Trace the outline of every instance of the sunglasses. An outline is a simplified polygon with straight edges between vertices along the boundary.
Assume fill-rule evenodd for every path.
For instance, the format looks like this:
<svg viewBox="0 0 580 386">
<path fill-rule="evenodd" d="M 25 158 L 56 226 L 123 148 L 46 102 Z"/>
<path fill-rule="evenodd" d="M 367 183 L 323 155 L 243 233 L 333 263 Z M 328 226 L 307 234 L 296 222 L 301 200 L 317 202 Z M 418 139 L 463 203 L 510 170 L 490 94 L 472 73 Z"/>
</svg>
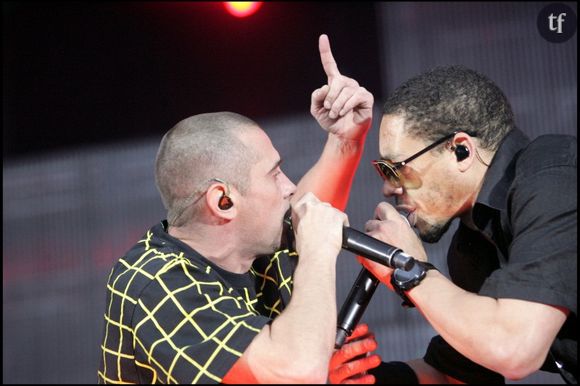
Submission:
<svg viewBox="0 0 580 386">
<path fill-rule="evenodd" d="M 400 171 L 405 165 L 449 139 L 453 137 L 459 131 L 454 131 L 454 132 L 440 139 L 404 160 L 399 162 L 393 163 L 392 161 L 384 159 L 374 160 L 371 162 L 383 180 L 388 182 L 395 188 L 403 187 L 410 189 L 417 188 L 420 184 L 420 179 L 406 178 Z"/>
</svg>

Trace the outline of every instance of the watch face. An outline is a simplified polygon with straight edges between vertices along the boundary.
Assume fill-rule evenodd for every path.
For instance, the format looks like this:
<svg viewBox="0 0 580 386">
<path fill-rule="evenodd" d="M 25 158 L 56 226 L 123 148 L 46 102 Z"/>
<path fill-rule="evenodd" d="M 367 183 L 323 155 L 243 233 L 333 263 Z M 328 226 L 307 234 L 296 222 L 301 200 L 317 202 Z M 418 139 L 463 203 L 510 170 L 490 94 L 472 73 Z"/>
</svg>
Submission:
<svg viewBox="0 0 580 386">
<path fill-rule="evenodd" d="M 400 289 L 405 290 L 410 289 L 419 284 L 425 275 L 426 271 L 424 267 L 416 262 L 413 266 L 409 271 L 405 271 L 401 269 L 397 269 L 393 272 L 393 276 L 395 283 Z"/>
<path fill-rule="evenodd" d="M 394 274 L 397 281 L 406 282 L 411 280 L 415 278 L 416 277 L 418 272 L 414 269 L 415 265 L 410 271 L 406 271 L 399 269 L 396 270 Z"/>
</svg>

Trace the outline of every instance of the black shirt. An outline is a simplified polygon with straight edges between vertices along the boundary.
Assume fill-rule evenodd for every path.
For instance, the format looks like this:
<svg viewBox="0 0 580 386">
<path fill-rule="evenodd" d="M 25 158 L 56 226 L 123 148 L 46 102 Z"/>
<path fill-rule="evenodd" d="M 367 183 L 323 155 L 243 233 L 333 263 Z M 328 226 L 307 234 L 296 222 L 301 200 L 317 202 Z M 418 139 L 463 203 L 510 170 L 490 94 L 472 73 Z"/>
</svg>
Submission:
<svg viewBox="0 0 580 386">
<path fill-rule="evenodd" d="M 151 228 L 135 246 L 113 267 L 107 283 L 107 295 L 101 357 L 98 378 L 98 383 L 219 383 L 264 326 L 281 313 L 289 301 L 292 290 L 292 273 L 297 255 L 284 249 L 271 256 L 263 256 L 256 259 L 250 271 L 244 274 L 236 274 L 222 269 L 205 258 L 181 241 L 167 234 L 165 221 Z"/>
<path fill-rule="evenodd" d="M 448 254 L 448 263 L 451 280 L 465 290 L 494 298 L 511 298 L 564 307 L 571 311 L 554 342 L 542 370 L 558 373 L 554 360 L 563 366 L 562 375 L 567 382 L 574 381 L 577 374 L 577 147 L 576 137 L 560 135 L 543 135 L 531 142 L 517 129 L 510 132 L 502 142 L 492 161 L 473 210 L 473 221 L 479 230 L 472 230 L 461 223 L 454 236 Z M 470 383 L 492 382 L 503 383 L 503 377 L 474 363 L 457 352 L 438 335 L 431 341 L 424 359 L 428 363 L 447 374 Z"/>
</svg>

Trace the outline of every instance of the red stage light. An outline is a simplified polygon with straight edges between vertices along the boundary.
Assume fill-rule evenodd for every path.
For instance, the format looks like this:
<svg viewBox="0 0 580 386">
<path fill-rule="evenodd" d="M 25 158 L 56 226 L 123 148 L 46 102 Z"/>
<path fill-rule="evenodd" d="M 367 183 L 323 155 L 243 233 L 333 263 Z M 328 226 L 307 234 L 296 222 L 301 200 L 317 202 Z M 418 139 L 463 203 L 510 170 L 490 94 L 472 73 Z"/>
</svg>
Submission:
<svg viewBox="0 0 580 386">
<path fill-rule="evenodd" d="M 229 13 L 234 16 L 240 18 L 249 16 L 253 14 L 262 6 L 262 2 L 223 2 L 224 6 Z"/>
</svg>

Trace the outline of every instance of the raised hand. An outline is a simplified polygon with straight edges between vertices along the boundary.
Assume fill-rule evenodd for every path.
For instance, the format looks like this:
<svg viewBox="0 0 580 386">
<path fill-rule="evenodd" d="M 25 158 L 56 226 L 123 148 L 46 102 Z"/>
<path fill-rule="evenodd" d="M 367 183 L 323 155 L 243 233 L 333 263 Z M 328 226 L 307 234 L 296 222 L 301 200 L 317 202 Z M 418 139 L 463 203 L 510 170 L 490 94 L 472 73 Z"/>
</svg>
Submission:
<svg viewBox="0 0 580 386">
<path fill-rule="evenodd" d="M 311 97 L 311 113 L 323 128 L 330 133 L 334 134 L 345 140 L 357 140 L 363 138 L 370 127 L 372 120 L 373 95 L 363 87 L 359 85 L 357 81 L 341 74 L 333 57 L 327 35 L 323 34 L 319 39 L 319 49 L 322 64 L 328 80 L 327 84 L 315 90 Z"/>
</svg>

